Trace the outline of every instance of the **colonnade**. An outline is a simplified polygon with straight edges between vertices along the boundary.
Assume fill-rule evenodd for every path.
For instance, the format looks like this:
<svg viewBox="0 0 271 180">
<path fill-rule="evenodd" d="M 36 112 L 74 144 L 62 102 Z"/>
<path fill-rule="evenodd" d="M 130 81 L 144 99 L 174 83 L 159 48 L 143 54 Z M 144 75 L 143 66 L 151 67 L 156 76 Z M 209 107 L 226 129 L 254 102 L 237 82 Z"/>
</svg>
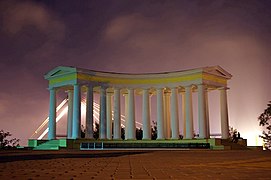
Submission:
<svg viewBox="0 0 271 180">
<path fill-rule="evenodd" d="M 179 139 L 180 130 L 179 127 L 180 119 L 179 114 L 181 114 L 184 122 L 182 126 L 184 139 L 190 139 L 194 138 L 193 112 L 192 91 L 193 86 L 196 90 L 198 95 L 198 116 L 199 138 L 210 138 L 210 130 L 208 102 L 208 92 L 207 85 L 203 84 L 198 84 L 182 87 L 157 87 L 155 90 L 157 101 L 157 139 Z M 121 94 L 123 94 L 125 98 L 125 139 L 136 140 L 136 134 L 135 107 L 135 93 L 135 88 L 126 88 L 126 94 L 120 93 L 123 88 L 115 87 L 110 87 L 114 91 L 108 91 L 108 86 L 100 86 L 99 90 L 100 100 L 100 111 L 99 122 L 100 127 L 99 138 L 102 139 L 112 139 L 117 140 L 121 139 L 121 104 L 120 102 Z M 67 139 L 77 139 L 81 137 L 81 87 L 86 85 L 86 138 L 93 138 L 93 92 L 94 85 L 90 84 L 84 85 L 74 84 L 72 89 L 68 90 L 68 106 Z M 146 140 L 151 139 L 151 123 L 150 118 L 151 114 L 150 109 L 150 88 L 141 88 L 142 100 L 142 109 L 143 139 Z M 220 95 L 221 132 L 221 137 L 224 139 L 228 138 L 229 125 L 228 121 L 227 88 L 219 87 Z M 56 88 L 50 88 L 49 128 L 48 139 L 56 139 Z M 178 107 L 179 101 L 178 94 L 181 94 L 182 98 L 182 107 Z M 114 113 L 112 114 L 112 109 Z"/>
</svg>

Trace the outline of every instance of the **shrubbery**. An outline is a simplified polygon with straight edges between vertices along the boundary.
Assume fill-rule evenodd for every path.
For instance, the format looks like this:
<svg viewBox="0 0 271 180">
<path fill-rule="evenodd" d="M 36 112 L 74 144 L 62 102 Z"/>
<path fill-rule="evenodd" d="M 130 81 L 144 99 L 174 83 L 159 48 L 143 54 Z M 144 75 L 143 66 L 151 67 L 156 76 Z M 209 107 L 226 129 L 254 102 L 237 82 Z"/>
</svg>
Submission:
<svg viewBox="0 0 271 180">
<path fill-rule="evenodd" d="M 266 105 L 268 106 L 264 111 L 258 118 L 259 121 L 259 125 L 264 127 L 266 130 L 263 131 L 262 135 L 259 136 L 262 138 L 263 138 L 265 148 L 271 150 L 271 101 Z"/>
<path fill-rule="evenodd" d="M 9 133 L 11 132 L 4 132 L 4 130 L 0 130 L 0 149 L 5 149 L 16 148 L 14 147 L 19 146 L 19 139 L 14 138 L 10 139 L 7 138 L 13 135 Z"/>
</svg>

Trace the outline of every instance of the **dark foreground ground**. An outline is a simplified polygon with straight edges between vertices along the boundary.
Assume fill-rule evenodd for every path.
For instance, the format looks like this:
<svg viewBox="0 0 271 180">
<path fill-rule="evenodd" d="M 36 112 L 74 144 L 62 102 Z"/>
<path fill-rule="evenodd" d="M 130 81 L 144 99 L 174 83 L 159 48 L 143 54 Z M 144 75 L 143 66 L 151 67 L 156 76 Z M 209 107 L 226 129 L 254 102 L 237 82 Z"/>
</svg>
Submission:
<svg viewBox="0 0 271 180">
<path fill-rule="evenodd" d="M 252 150 L 221 151 L 201 150 L 161 150 L 155 151 L 151 150 L 145 151 L 139 150 L 105 151 L 58 151 L 54 152 L 50 151 L 0 151 L 0 180 L 11 179 L 271 179 L 271 152 Z"/>
</svg>

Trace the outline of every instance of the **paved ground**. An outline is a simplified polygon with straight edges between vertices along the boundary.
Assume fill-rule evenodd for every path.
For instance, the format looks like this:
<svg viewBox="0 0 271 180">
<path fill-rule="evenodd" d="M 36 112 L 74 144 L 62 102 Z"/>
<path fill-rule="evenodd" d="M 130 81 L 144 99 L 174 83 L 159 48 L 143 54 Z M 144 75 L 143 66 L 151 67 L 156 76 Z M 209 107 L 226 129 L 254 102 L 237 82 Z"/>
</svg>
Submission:
<svg viewBox="0 0 271 180">
<path fill-rule="evenodd" d="M 11 179 L 271 179 L 271 152 L 251 150 L 225 151 L 197 150 L 166 151 L 161 151 L 60 151 L 54 152 L 42 151 L 38 152 L 28 151 L 0 151 L 0 180 Z"/>
</svg>

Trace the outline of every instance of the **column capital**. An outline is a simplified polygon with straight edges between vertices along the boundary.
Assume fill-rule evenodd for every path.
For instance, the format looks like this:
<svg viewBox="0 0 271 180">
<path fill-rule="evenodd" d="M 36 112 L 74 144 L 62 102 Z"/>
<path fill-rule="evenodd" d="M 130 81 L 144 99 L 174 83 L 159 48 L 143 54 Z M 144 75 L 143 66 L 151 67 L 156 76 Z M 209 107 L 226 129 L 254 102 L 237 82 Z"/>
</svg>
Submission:
<svg viewBox="0 0 271 180">
<path fill-rule="evenodd" d="M 150 91 L 151 88 L 145 87 L 140 89 Z"/>
<path fill-rule="evenodd" d="M 130 90 L 134 90 L 136 88 L 128 87 L 125 89 Z"/>
<path fill-rule="evenodd" d="M 56 87 L 48 87 L 47 89 L 50 91 L 51 90 L 56 90 Z"/>
<path fill-rule="evenodd" d="M 106 91 L 106 94 L 109 96 L 111 96 L 115 93 L 111 91 L 110 91 Z"/>
<path fill-rule="evenodd" d="M 65 93 L 73 92 L 75 90 L 71 89 L 67 89 L 69 90 L 65 90 Z"/>
<path fill-rule="evenodd" d="M 115 90 L 121 90 L 123 88 L 119 87 L 111 87 Z"/>
<path fill-rule="evenodd" d="M 201 86 L 206 87 L 208 85 L 204 84 L 196 84 L 196 86 Z"/>
<path fill-rule="evenodd" d="M 177 90 L 180 88 L 176 86 L 173 86 L 169 88 L 172 90 L 178 89 Z"/>
<path fill-rule="evenodd" d="M 218 90 L 229 90 L 231 88 L 225 87 L 219 87 Z"/>
</svg>

